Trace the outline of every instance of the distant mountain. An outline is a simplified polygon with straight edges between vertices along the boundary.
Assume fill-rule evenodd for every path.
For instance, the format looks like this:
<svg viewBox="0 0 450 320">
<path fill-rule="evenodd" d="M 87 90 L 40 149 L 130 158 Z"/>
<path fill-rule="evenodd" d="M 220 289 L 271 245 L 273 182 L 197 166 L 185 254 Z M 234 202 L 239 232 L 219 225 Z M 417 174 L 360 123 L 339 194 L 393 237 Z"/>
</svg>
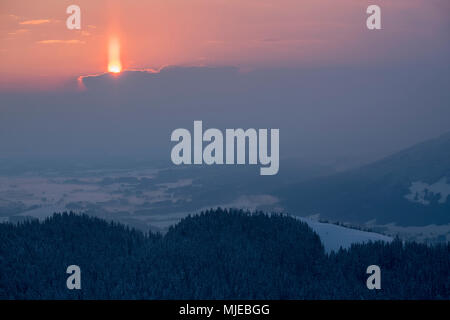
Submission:
<svg viewBox="0 0 450 320">
<path fill-rule="evenodd" d="M 284 206 L 290 213 L 302 216 L 318 214 L 323 218 L 339 221 L 362 223 L 374 221 L 378 224 L 394 223 L 404 226 L 416 226 L 434 224 L 446 224 L 450 222 L 450 132 L 435 139 L 426 141 L 371 164 L 345 172 L 300 183 L 278 190 L 277 194 L 282 200 Z"/>
</svg>

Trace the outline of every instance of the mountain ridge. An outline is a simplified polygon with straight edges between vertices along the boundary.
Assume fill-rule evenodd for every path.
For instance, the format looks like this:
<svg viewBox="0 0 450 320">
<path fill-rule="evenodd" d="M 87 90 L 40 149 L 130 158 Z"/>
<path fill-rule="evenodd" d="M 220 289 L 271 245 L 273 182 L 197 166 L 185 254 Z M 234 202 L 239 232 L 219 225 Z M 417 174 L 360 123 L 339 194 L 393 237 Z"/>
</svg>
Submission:
<svg viewBox="0 0 450 320">
<path fill-rule="evenodd" d="M 394 223 L 405 226 L 409 226 L 436 224 L 440 225 L 450 223 L 450 204 L 447 193 L 439 191 L 431 192 L 429 186 L 439 182 L 446 187 L 450 182 L 450 131 L 436 138 L 419 143 L 373 163 L 351 170 L 289 186 L 276 192 L 289 212 L 302 216 L 318 214 L 323 218 L 349 222 L 362 223 L 375 220 L 379 224 Z M 423 190 L 416 190 L 413 183 L 419 183 Z M 429 203 L 425 206 L 421 198 L 426 198 Z"/>
</svg>

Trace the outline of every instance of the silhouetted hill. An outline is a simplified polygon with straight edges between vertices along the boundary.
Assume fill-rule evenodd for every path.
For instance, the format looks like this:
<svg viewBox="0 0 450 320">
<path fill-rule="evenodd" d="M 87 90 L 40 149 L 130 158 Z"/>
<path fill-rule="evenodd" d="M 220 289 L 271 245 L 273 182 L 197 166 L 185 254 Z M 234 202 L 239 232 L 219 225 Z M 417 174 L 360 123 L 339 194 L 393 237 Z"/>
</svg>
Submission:
<svg viewBox="0 0 450 320">
<path fill-rule="evenodd" d="M 338 221 L 359 222 L 363 223 L 374 219 L 378 224 L 395 223 L 406 226 L 414 225 L 445 224 L 450 223 L 450 165 L 450 132 L 437 138 L 419 144 L 369 165 L 356 169 L 331 176 L 289 186 L 279 191 L 278 195 L 284 199 L 284 204 L 290 212 L 300 215 L 309 215 L 319 213 L 321 217 Z"/>
<path fill-rule="evenodd" d="M 145 234 L 115 223 L 108 223 L 100 219 L 71 213 L 57 214 L 43 221 L 27 221 L 16 224 L 0 224 L 0 298 L 5 299 L 334 299 L 388 299 L 430 299 L 450 297 L 450 246 L 441 245 L 432 247 L 413 243 L 404 245 L 398 240 L 388 243 L 379 242 L 353 246 L 349 249 L 327 255 L 317 235 L 304 223 L 287 216 L 218 209 L 185 218 L 165 235 Z M 382 269 L 382 289 L 377 292 L 366 289 L 366 267 L 377 263 Z M 73 264 L 80 266 L 82 290 L 67 290 L 66 285 L 66 267 Z"/>
</svg>

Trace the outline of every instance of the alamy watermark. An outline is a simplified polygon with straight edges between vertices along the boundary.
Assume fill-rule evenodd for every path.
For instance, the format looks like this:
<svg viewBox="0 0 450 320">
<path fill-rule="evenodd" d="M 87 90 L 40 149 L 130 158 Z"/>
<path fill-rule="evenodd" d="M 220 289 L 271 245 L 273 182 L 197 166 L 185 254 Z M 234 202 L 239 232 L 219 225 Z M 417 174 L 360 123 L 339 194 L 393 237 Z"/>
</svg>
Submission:
<svg viewBox="0 0 450 320">
<path fill-rule="evenodd" d="M 213 128 L 208 129 L 203 133 L 203 125 L 202 121 L 194 121 L 194 126 L 193 137 L 189 130 L 181 128 L 174 130 L 171 135 L 171 141 L 179 142 L 172 148 L 171 155 L 171 159 L 173 163 L 177 165 L 184 164 L 188 165 L 192 164 L 199 165 L 203 164 L 212 165 L 224 165 L 222 164 L 232 165 L 236 164 L 241 165 L 247 164 L 247 157 L 249 165 L 254 165 L 261 164 L 260 175 L 274 175 L 278 173 L 279 169 L 279 129 L 270 129 L 270 142 L 269 140 L 269 129 L 255 129 L 251 128 L 244 131 L 244 129 L 225 129 L 225 142 L 224 135 L 221 130 Z M 203 148 L 204 142 L 209 143 Z M 270 156 L 269 153 L 269 144 L 270 146 Z"/>
</svg>

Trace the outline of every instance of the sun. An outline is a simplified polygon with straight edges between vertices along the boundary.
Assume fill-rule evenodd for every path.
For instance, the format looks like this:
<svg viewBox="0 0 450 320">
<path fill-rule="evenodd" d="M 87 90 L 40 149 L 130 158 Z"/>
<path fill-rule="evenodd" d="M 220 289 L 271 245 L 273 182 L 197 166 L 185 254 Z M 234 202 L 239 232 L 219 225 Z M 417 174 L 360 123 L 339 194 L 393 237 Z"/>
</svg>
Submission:
<svg viewBox="0 0 450 320">
<path fill-rule="evenodd" d="M 115 73 L 119 73 L 122 71 L 122 67 L 120 59 L 120 43 L 118 38 L 116 37 L 111 37 L 109 41 L 108 58 L 108 72 Z"/>
<path fill-rule="evenodd" d="M 108 72 L 113 73 L 120 73 L 121 71 L 121 67 L 118 65 L 109 65 L 108 68 Z"/>
</svg>

